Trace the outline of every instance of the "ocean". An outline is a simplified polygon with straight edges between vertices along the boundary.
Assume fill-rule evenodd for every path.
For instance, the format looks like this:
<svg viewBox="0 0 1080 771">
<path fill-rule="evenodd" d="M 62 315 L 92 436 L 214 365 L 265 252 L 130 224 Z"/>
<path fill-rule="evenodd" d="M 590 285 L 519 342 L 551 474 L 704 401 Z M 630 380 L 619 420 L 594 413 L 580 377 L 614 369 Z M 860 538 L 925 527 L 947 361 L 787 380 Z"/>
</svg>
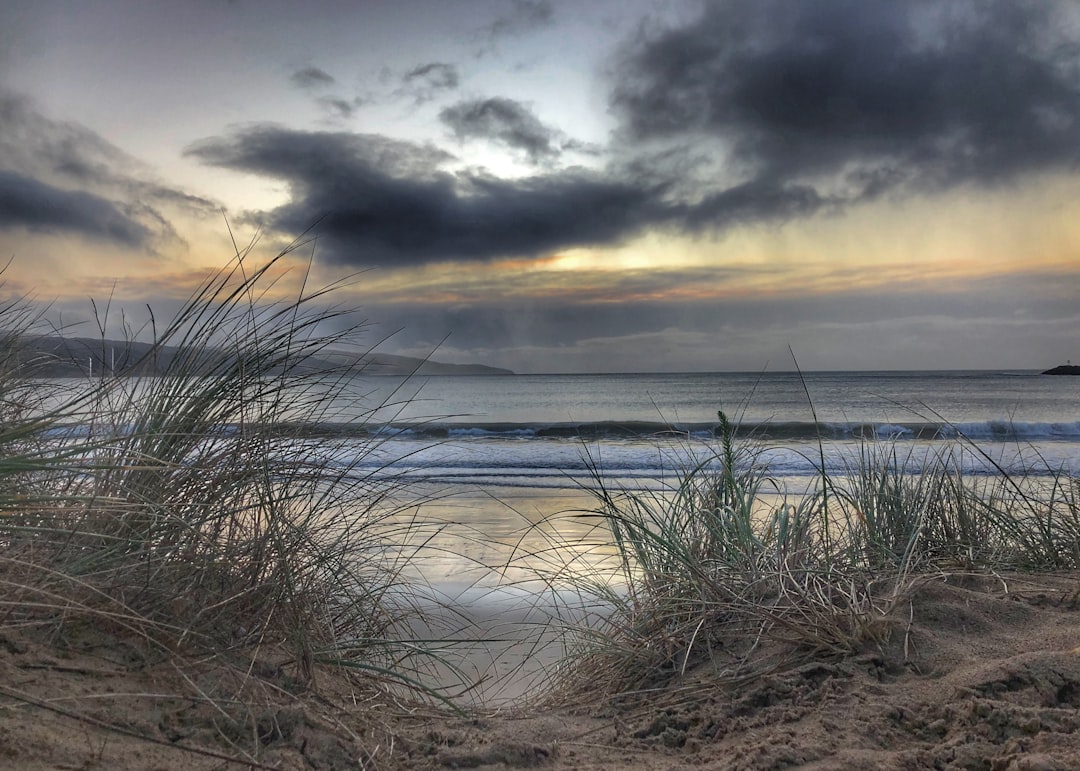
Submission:
<svg viewBox="0 0 1080 771">
<path fill-rule="evenodd" d="M 388 378 L 366 378 L 367 404 L 391 403 L 371 413 L 366 431 L 379 438 L 379 449 L 370 460 L 371 469 L 438 483 L 481 489 L 493 487 L 574 490 L 588 484 L 596 467 L 621 484 L 647 486 L 678 471 L 688 458 L 707 459 L 714 447 L 721 409 L 739 428 L 739 435 L 760 445 L 772 473 L 788 479 L 818 475 L 823 449 L 828 473 L 843 471 L 852 447 L 865 440 L 891 440 L 911 446 L 911 470 L 917 473 L 923 452 L 962 441 L 980 449 L 1011 473 L 1036 473 L 1045 466 L 1075 474 L 1080 472 L 1080 378 L 1026 372 L 940 371 L 926 372 L 737 373 L 466 376 L 421 377 L 404 382 Z M 972 464 L 971 473 L 989 471 Z"/>
</svg>

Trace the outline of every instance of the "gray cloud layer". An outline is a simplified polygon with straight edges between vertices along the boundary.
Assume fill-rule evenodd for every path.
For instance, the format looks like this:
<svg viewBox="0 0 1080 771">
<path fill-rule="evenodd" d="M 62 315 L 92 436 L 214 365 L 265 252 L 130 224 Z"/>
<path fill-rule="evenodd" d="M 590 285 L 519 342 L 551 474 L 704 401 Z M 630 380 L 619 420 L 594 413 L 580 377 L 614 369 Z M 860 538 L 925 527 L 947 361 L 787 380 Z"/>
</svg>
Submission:
<svg viewBox="0 0 1080 771">
<path fill-rule="evenodd" d="M 95 133 L 75 123 L 55 121 L 39 114 L 26 97 L 0 91 L 0 229 L 24 227 L 39 232 L 81 234 L 130 247 L 151 248 L 159 240 L 178 240 L 178 236 L 159 208 L 168 206 L 199 214 L 217 211 L 213 202 L 155 182 L 139 163 Z"/>
<path fill-rule="evenodd" d="M 481 361 L 526 372 L 565 371 L 672 371 L 792 369 L 788 345 L 793 344 L 802 364 L 812 369 L 970 368 L 1001 366 L 1037 368 L 1058 359 L 1074 339 L 1078 313 L 1070 274 L 1012 274 L 1008 276 L 974 279 L 962 288 L 929 292 L 920 287 L 890 287 L 886 292 L 840 291 L 825 295 L 745 296 L 723 300 L 672 300 L 584 303 L 562 298 L 500 300 L 494 297 L 485 304 L 403 304 L 365 306 L 382 328 L 403 330 L 390 341 L 402 351 L 417 355 L 431 349 L 452 329 L 454 334 L 436 356 L 461 361 Z"/>
<path fill-rule="evenodd" d="M 291 202 L 262 216 L 266 226 L 296 232 L 318 220 L 332 259 L 353 264 L 415 264 L 430 261 L 542 254 L 565 247 L 617 243 L 647 228 L 666 227 L 691 232 L 716 232 L 740 224 L 804 218 L 885 195 L 944 190 L 960 185 L 996 185 L 1046 171 L 1075 171 L 1080 160 L 1080 48 L 1076 27 L 1061 20 L 1069 4 L 1031 1 L 833 0 L 794 4 L 778 0 L 716 0 L 705 5 L 700 18 L 683 26 L 647 31 L 627 43 L 611 69 L 610 105 L 621 124 L 604 171 L 555 169 L 521 179 L 503 180 L 476 174 L 451 175 L 439 168 L 449 157 L 433 149 L 373 136 L 303 132 L 263 125 L 199 143 L 189 152 L 205 162 L 283 180 L 292 190 Z M 535 160 L 554 157 L 560 135 L 510 98 L 463 102 L 443 110 L 442 119 L 458 136 L 486 138 L 523 150 Z M 457 87 L 457 72 L 450 64 L 432 63 L 413 69 L 403 80 L 424 94 Z"/>
<path fill-rule="evenodd" d="M 49 233 L 68 232 L 119 243 L 131 247 L 145 246 L 149 241 L 152 232 L 128 213 L 122 211 L 112 202 L 89 193 L 59 189 L 36 180 L 9 172 L 0 171 L 0 230 L 15 227 L 22 227 L 32 231 Z"/>
<path fill-rule="evenodd" d="M 631 139 L 693 142 L 708 136 L 731 148 L 730 169 L 755 180 L 809 179 L 844 190 L 847 197 L 870 196 L 905 185 L 936 189 L 962 183 L 1004 181 L 1024 172 L 1075 167 L 1080 158 L 1080 47 L 1077 40 L 1059 36 L 1067 5 L 1027 0 L 953 1 L 831 0 L 793 4 L 780 0 L 712 0 L 696 24 L 645 35 L 624 50 L 611 102 Z"/>
</svg>

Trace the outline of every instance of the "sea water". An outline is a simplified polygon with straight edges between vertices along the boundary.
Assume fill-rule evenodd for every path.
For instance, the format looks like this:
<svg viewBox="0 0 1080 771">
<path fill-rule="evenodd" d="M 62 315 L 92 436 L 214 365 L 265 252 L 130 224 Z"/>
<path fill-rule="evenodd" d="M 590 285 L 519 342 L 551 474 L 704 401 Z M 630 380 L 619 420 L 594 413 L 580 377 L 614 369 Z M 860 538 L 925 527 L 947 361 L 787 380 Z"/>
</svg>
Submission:
<svg viewBox="0 0 1080 771">
<path fill-rule="evenodd" d="M 895 448 L 905 470 L 915 475 L 953 447 L 965 450 L 952 458 L 970 475 L 1002 474 L 1029 476 L 1051 473 L 1080 474 L 1080 378 L 1023 371 L 937 371 L 927 372 L 727 373 L 568 375 L 392 377 L 362 377 L 354 391 L 364 397 L 341 408 L 341 423 L 329 420 L 314 431 L 353 437 L 354 455 L 346 441 L 344 462 L 355 464 L 358 472 L 399 482 L 434 499 L 424 510 L 499 541 L 513 543 L 523 528 L 563 511 L 586 511 L 596 503 L 590 492 L 602 484 L 610 489 L 659 490 L 672 487 L 688 467 L 716 466 L 721 411 L 737 429 L 739 440 L 755 448 L 754 462 L 793 493 L 805 489 L 823 471 L 832 477 L 849 471 L 866 443 L 883 442 Z M 479 559 L 480 539 L 464 544 L 470 560 Z M 560 527 L 571 527 L 577 520 L 565 516 Z M 444 569 L 456 573 L 462 566 L 448 563 Z M 360 424 L 344 421 L 363 415 Z"/>
<path fill-rule="evenodd" d="M 828 473 L 842 472 L 846 448 L 863 440 L 886 440 L 930 446 L 963 440 L 1006 462 L 1004 469 L 1021 474 L 1033 463 L 1075 473 L 1080 469 L 1080 379 L 1025 372 L 854 372 L 850 373 L 722 373 L 615 375 L 450 376 L 418 378 L 403 384 L 390 378 L 371 378 L 370 401 L 392 403 L 371 413 L 362 438 L 378 437 L 379 451 L 369 460 L 374 469 L 478 489 L 496 486 L 573 490 L 588 482 L 597 466 L 612 480 L 644 484 L 675 471 L 687 454 L 708 456 L 715 444 L 721 410 L 739 429 L 740 436 L 757 442 L 775 475 L 790 477 L 817 475 L 823 448 Z"/>
</svg>

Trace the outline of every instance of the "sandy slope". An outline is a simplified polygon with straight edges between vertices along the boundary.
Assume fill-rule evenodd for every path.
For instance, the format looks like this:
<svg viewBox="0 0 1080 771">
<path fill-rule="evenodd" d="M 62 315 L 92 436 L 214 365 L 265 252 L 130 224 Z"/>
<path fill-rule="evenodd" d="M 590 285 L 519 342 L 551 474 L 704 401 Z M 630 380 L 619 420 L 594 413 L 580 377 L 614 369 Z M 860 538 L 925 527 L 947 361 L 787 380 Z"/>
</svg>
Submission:
<svg viewBox="0 0 1080 771">
<path fill-rule="evenodd" d="M 211 661 L 177 660 L 97 630 L 72 628 L 59 635 L 32 629 L 0 628 L 0 768 L 134 769 L 241 768 L 256 764 L 274 768 L 519 768 L 644 769 L 693 768 L 1080 769 L 1080 575 L 1028 577 L 937 577 L 921 584 L 887 643 L 844 659 L 816 661 L 730 689 L 709 684 L 707 672 L 699 670 L 658 694 L 520 714 L 501 712 L 460 717 L 429 708 L 407 708 L 357 680 L 321 672 L 316 696 L 290 680 L 290 668 L 262 661 L 246 670 Z"/>
</svg>

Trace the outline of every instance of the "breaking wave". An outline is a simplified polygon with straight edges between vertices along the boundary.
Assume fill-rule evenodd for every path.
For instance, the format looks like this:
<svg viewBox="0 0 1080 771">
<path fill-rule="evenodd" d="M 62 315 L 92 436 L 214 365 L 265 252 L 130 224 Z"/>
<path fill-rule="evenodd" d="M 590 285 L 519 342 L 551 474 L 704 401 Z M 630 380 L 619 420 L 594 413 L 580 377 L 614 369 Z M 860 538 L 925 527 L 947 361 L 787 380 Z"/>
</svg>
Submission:
<svg viewBox="0 0 1080 771">
<path fill-rule="evenodd" d="M 669 423 L 642 421 L 597 421 L 580 423 L 552 423 L 534 424 L 494 422 L 457 423 L 435 422 L 350 425 L 327 423 L 290 428 L 308 436 L 345 435 L 363 437 L 429 439 L 434 440 L 479 438 L 486 439 L 532 439 L 635 440 L 653 437 L 685 437 L 704 439 L 720 436 L 718 423 Z M 737 426 L 736 433 L 740 438 L 785 441 L 884 439 L 901 440 L 947 440 L 964 438 L 983 441 L 1080 441 L 1080 422 L 1017 422 L 1001 419 L 966 423 L 930 422 L 781 422 L 744 423 Z"/>
</svg>

